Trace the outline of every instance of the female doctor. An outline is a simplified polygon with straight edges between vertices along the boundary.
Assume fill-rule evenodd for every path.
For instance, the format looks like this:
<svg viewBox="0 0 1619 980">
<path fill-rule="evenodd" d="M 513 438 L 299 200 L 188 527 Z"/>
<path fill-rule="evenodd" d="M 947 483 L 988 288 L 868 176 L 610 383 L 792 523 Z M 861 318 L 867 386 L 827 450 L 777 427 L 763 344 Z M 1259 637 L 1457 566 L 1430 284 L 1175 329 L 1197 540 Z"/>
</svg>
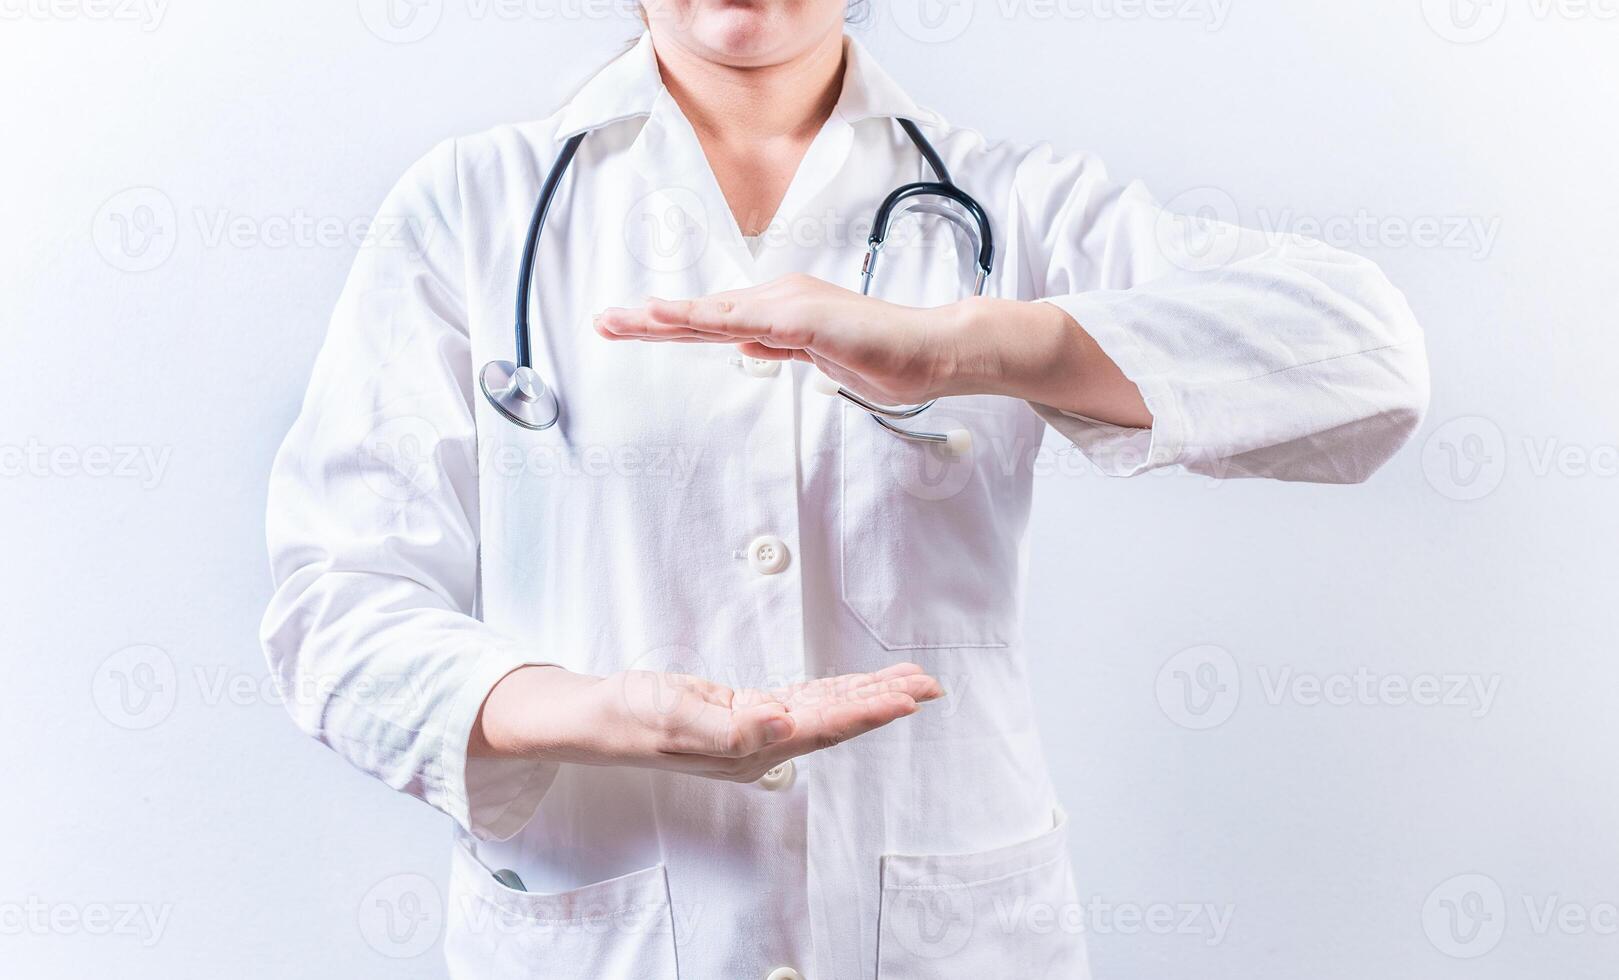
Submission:
<svg viewBox="0 0 1619 980">
<path fill-rule="evenodd" d="M 1410 436 L 1427 399 L 1424 345 L 1404 298 L 1371 263 L 1319 245 L 1173 219 L 1137 184 L 1114 184 L 1094 157 L 984 139 L 917 105 L 843 30 L 843 0 L 671 0 L 647 11 L 649 32 L 550 118 L 443 143 L 395 188 L 342 296 L 303 408 L 273 468 L 268 521 L 275 587 L 262 639 L 297 724 L 365 771 L 449 814 L 457 825 L 444 945 L 454 977 L 733 980 L 1082 977 L 1086 972 L 1064 826 L 1034 725 L 1019 624 L 1033 454 L 1050 424 L 1111 476 L 1178 466 L 1211 476 L 1337 482 L 1363 481 Z M 982 299 L 969 296 L 978 255 L 950 221 L 920 213 L 895 221 L 870 298 L 858 292 L 873 212 L 894 187 L 944 176 L 982 203 L 996 254 Z M 513 303 L 524 267 L 532 268 L 530 358 L 559 416 L 544 430 L 516 425 L 482 391 L 482 365 L 513 358 Z M 939 403 L 899 427 L 949 437 L 942 445 L 902 437 L 850 399 L 826 393 L 827 379 L 876 405 Z M 586 133 L 560 179 L 531 263 L 524 255 L 534 205 L 562 147 Z"/>
</svg>

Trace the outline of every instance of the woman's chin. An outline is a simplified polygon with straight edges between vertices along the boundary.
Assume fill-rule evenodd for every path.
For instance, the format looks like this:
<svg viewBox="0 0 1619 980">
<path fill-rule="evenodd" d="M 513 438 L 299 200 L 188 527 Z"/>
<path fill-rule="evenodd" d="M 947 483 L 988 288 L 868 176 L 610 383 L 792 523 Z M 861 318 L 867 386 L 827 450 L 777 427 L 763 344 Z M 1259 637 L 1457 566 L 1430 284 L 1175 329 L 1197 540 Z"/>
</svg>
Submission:
<svg viewBox="0 0 1619 980">
<path fill-rule="evenodd" d="M 723 9 L 705 13 L 693 32 L 715 60 L 734 67 L 763 67 L 788 59 L 803 42 L 802 36 L 795 37 L 790 23 L 763 6 L 735 4 L 727 4 Z"/>
</svg>

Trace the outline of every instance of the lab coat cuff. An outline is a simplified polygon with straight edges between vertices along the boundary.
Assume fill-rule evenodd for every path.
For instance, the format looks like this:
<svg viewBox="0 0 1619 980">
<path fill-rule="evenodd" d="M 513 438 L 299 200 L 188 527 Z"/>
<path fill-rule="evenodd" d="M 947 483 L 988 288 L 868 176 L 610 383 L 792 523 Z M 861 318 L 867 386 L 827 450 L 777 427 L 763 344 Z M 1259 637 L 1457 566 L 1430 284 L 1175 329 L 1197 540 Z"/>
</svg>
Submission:
<svg viewBox="0 0 1619 980">
<path fill-rule="evenodd" d="M 473 758 L 467 754 L 473 727 L 490 692 L 507 674 L 526 666 L 546 666 L 545 662 L 517 654 L 495 653 L 483 656 L 460 687 L 452 705 L 444 736 L 441 763 L 449 812 L 460 826 L 479 840 L 504 841 L 516 835 L 533 816 L 560 769 L 558 764 L 526 759 Z"/>
<path fill-rule="evenodd" d="M 1043 299 L 1069 314 L 1089 334 L 1126 377 L 1137 386 L 1154 420 L 1151 429 L 1124 427 L 1032 402 L 1035 412 L 1075 445 L 1098 470 L 1106 476 L 1128 477 L 1175 464 L 1181 460 L 1185 436 L 1179 404 L 1166 376 L 1162 373 L 1126 323 L 1116 316 L 1106 303 L 1087 293 Z"/>
</svg>

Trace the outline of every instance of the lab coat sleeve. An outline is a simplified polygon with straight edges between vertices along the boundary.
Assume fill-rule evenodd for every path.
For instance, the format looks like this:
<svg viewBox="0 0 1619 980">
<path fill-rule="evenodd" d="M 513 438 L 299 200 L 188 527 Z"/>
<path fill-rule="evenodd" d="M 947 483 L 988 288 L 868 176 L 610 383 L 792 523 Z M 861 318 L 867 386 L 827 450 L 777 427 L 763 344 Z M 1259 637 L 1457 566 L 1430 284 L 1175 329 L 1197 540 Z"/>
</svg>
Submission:
<svg viewBox="0 0 1619 980">
<path fill-rule="evenodd" d="M 1427 361 L 1421 333 L 1406 299 L 1371 261 L 1302 238 L 1248 231 L 1210 216 L 1182 216 L 1162 208 L 1140 183 L 1112 184 L 1098 160 L 1084 156 L 1060 158 L 1041 147 L 1022 160 L 1015 182 L 1015 245 L 1026 257 L 1031 295 L 1059 306 L 1084 328 L 1141 392 L 1154 420 L 1150 430 L 1117 427 L 1036 404 L 1035 410 L 1109 475 L 1127 476 L 1174 465 L 1211 477 L 1257 477 L 1327 483 L 1363 482 L 1404 444 L 1419 424 L 1428 399 Z"/>
<path fill-rule="evenodd" d="M 274 591 L 260 634 L 273 673 L 296 724 L 360 769 L 442 810 L 479 839 L 502 839 L 514 835 L 531 816 L 556 773 L 555 764 L 468 758 L 468 738 L 489 689 L 518 666 L 545 661 L 474 618 L 479 546 L 477 467 L 459 211 L 456 149 L 448 142 L 415 166 L 390 195 L 356 261 L 317 359 L 305 402 L 272 467 L 267 522 Z"/>
</svg>

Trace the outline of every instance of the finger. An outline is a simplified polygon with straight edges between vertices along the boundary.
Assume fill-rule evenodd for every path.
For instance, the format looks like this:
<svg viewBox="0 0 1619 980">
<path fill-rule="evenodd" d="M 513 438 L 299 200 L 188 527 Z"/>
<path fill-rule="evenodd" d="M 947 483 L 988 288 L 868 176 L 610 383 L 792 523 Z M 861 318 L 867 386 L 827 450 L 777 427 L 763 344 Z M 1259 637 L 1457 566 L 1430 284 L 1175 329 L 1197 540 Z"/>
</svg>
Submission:
<svg viewBox="0 0 1619 980">
<path fill-rule="evenodd" d="M 846 692 L 888 679 L 926 673 L 923 668 L 915 663 L 903 662 L 882 669 L 876 672 L 838 675 L 806 681 L 771 689 L 769 693 L 774 699 L 787 703 L 797 700 L 805 704 L 817 698 L 832 699 Z"/>
<path fill-rule="evenodd" d="M 718 758 L 733 759 L 754 755 L 770 745 L 790 740 L 798 730 L 797 720 L 791 717 L 786 706 L 773 700 L 739 709 L 725 708 L 715 705 L 707 705 L 690 724 L 671 734 L 662 751 L 669 754 L 702 755 Z"/>
<path fill-rule="evenodd" d="M 778 692 L 779 698 L 791 708 L 795 710 L 810 708 L 818 704 L 834 701 L 846 696 L 847 692 L 874 682 L 877 678 L 871 674 L 850 674 L 812 680 L 792 685 Z"/>
<path fill-rule="evenodd" d="M 859 688 L 850 693 L 850 697 L 856 699 L 865 699 L 889 693 L 904 693 L 920 704 L 937 700 L 944 695 L 942 686 L 936 679 L 924 674 L 885 679 Z"/>
<path fill-rule="evenodd" d="M 848 692 L 871 684 L 888 676 L 874 673 L 854 673 L 814 679 L 784 687 L 775 692 L 778 699 L 792 706 L 806 707 L 820 701 L 828 701 L 847 696 Z"/>
<path fill-rule="evenodd" d="M 702 332 L 722 334 L 738 339 L 754 340 L 778 348 L 801 348 L 809 346 L 809 336 L 802 331 L 784 326 L 778 316 L 787 300 L 760 295 L 754 290 L 743 290 L 682 301 L 670 301 L 650 297 L 646 309 L 654 320 Z"/>
<path fill-rule="evenodd" d="M 917 664 L 910 662 L 902 662 L 877 671 L 875 676 L 881 679 L 924 673 L 924 668 Z"/>
<path fill-rule="evenodd" d="M 790 705 L 794 710 L 842 701 L 861 701 L 896 693 L 905 695 L 918 704 L 923 704 L 938 700 L 944 696 L 943 686 L 938 680 L 926 674 L 911 674 L 883 679 L 874 679 L 864 682 L 856 681 L 850 686 L 799 698 L 799 702 Z"/>
<path fill-rule="evenodd" d="M 745 356 L 762 360 L 783 361 L 791 361 L 795 360 L 811 363 L 811 358 L 807 352 L 800 350 L 772 347 L 758 341 L 747 341 L 737 345 L 740 353 Z"/>
<path fill-rule="evenodd" d="M 890 692 L 863 699 L 832 702 L 810 710 L 807 716 L 797 713 L 793 714 L 798 723 L 797 743 L 808 745 L 811 750 L 830 748 L 915 713 L 920 708 L 916 701 L 904 693 Z"/>
<path fill-rule="evenodd" d="M 666 325 L 731 336 L 759 337 L 768 333 L 768 324 L 759 324 L 752 314 L 752 304 L 746 303 L 739 293 L 721 293 L 695 299 L 672 301 L 650 296 L 644 308 L 652 321 Z"/>
<path fill-rule="evenodd" d="M 729 335 L 699 330 L 684 324 L 664 322 L 654 319 L 646 309 L 609 308 L 598 314 L 592 321 L 597 333 L 607 339 L 650 339 L 657 338 L 690 337 L 716 342 L 734 342 L 734 338 Z"/>
<path fill-rule="evenodd" d="M 903 680 L 906 685 L 904 689 L 920 702 L 936 700 L 946 695 L 942 682 L 915 664 L 907 663 L 894 666 L 879 672 L 877 676 L 884 681 Z"/>
</svg>

